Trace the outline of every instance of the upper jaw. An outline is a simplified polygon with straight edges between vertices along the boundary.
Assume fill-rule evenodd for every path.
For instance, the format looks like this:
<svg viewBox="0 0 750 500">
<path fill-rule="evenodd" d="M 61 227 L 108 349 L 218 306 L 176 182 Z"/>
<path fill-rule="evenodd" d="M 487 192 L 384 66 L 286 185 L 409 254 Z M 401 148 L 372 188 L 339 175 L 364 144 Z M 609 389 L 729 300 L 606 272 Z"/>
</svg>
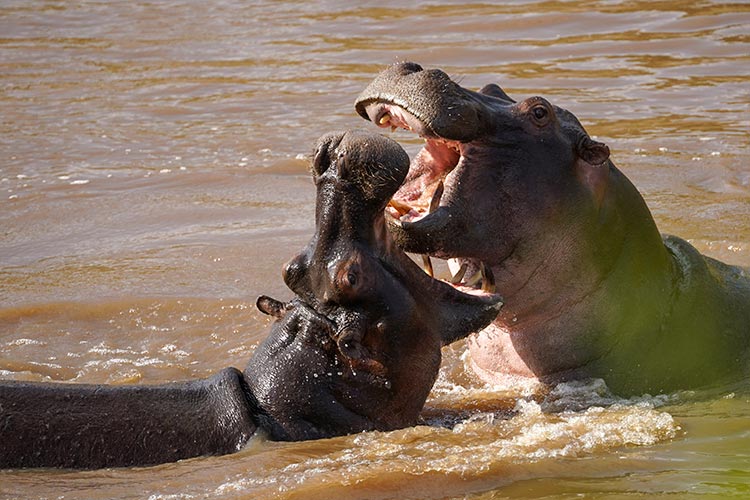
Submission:
<svg viewBox="0 0 750 500">
<path fill-rule="evenodd" d="M 481 96 L 458 85 L 444 72 L 438 69 L 425 70 L 416 63 L 407 62 L 392 65 L 380 73 L 375 78 L 359 96 L 355 103 L 355 108 L 359 115 L 381 126 L 378 107 L 384 105 L 396 106 L 404 110 L 417 119 L 418 123 L 410 123 L 408 115 L 406 121 L 416 133 L 429 138 L 439 137 L 455 141 L 465 142 L 476 136 L 483 125 Z"/>
<path fill-rule="evenodd" d="M 433 211 L 439 206 L 447 178 L 459 163 L 461 159 L 462 142 L 438 135 L 432 127 L 412 112 L 392 102 L 372 101 L 363 108 L 371 121 L 381 128 L 402 129 L 414 132 L 425 140 L 425 147 L 412 159 L 406 179 L 389 203 L 388 211 L 391 216 L 403 221 L 413 221 L 423 217 Z"/>
</svg>

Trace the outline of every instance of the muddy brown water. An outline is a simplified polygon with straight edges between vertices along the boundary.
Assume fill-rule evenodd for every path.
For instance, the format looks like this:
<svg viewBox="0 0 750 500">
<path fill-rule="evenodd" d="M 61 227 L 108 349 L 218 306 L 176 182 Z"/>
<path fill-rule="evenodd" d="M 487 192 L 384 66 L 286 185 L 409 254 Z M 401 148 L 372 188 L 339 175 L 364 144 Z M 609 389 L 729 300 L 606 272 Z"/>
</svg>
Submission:
<svg viewBox="0 0 750 500">
<path fill-rule="evenodd" d="M 683 236 L 705 253 L 731 263 L 750 267 L 750 3 L 726 1 L 464 2 L 302 2 L 242 1 L 96 2 L 4 0 L 0 8 L 0 377 L 7 379 L 123 384 L 154 383 L 205 376 L 229 365 L 242 367 L 270 325 L 252 306 L 259 293 L 288 299 L 279 269 L 311 236 L 314 192 L 305 161 L 316 138 L 329 130 L 368 126 L 353 112 L 354 97 L 385 64 L 408 59 L 443 69 L 472 89 L 497 81 L 514 97 L 541 94 L 576 113 L 591 134 L 611 145 L 614 161 L 640 188 L 662 231 Z M 373 433 L 302 443 L 272 443 L 258 435 L 236 455 L 195 459 L 148 468 L 90 471 L 0 471 L 0 498 L 175 499 L 226 498 L 455 498 L 478 499 L 533 498 L 750 498 L 750 392 L 747 381 L 708 390 L 622 399 L 612 396 L 600 381 L 561 385 L 545 396 L 533 395 L 534 387 L 485 387 L 471 376 L 461 344 L 446 349 L 444 367 L 424 413 L 427 425 L 386 433 Z M 406 133 L 393 134 L 413 154 L 420 145 Z"/>
</svg>

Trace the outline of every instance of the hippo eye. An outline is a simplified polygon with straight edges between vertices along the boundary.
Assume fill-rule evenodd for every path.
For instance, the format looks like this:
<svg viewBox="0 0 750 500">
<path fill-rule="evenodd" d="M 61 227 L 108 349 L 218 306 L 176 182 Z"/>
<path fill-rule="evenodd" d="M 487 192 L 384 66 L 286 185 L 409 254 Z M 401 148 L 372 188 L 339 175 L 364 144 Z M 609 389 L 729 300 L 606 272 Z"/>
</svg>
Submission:
<svg viewBox="0 0 750 500">
<path fill-rule="evenodd" d="M 349 272 L 347 275 L 347 280 L 350 287 L 355 287 L 357 283 L 357 276 L 353 272 Z"/>
<path fill-rule="evenodd" d="M 542 105 L 538 105 L 533 108 L 532 112 L 535 118 L 539 121 L 543 121 L 548 115 L 548 111 L 546 107 Z"/>
</svg>

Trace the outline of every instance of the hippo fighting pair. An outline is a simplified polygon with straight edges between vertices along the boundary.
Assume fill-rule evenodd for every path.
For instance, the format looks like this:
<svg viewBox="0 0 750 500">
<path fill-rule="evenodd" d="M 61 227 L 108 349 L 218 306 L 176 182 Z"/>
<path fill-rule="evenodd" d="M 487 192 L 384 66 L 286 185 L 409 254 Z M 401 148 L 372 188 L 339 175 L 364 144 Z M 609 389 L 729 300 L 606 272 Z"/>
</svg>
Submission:
<svg viewBox="0 0 750 500">
<path fill-rule="evenodd" d="M 208 379 L 159 385 L 111 386 L 3 381 L 0 390 L 0 468 L 27 467 L 92 468 L 155 464 L 201 455 L 230 453 L 239 450 L 256 431 L 278 440 L 314 439 L 370 430 L 387 430 L 414 425 L 439 370 L 442 346 L 469 335 L 470 358 L 477 375 L 491 383 L 505 383 L 527 376 L 551 383 L 575 378 L 600 377 L 618 394 L 660 392 L 727 382 L 747 377 L 750 365 L 750 280 L 745 271 L 702 256 L 683 239 L 660 236 L 641 195 L 610 161 L 607 146 L 590 138 L 573 114 L 537 97 L 516 103 L 494 84 L 476 92 L 462 88 L 440 70 L 425 70 L 411 62 L 387 67 L 356 100 L 356 112 L 381 127 L 410 129 L 425 139 L 425 146 L 411 162 L 399 144 L 376 133 L 358 131 L 328 134 L 319 139 L 311 166 L 317 192 L 315 233 L 307 247 L 284 267 L 284 282 L 297 296 L 285 303 L 264 296 L 258 299 L 259 310 L 276 318 L 268 337 L 256 350 L 244 373 L 231 367 Z M 403 252 L 421 254 L 428 270 L 431 256 L 448 260 L 454 275 L 450 283 L 430 277 Z"/>
</svg>

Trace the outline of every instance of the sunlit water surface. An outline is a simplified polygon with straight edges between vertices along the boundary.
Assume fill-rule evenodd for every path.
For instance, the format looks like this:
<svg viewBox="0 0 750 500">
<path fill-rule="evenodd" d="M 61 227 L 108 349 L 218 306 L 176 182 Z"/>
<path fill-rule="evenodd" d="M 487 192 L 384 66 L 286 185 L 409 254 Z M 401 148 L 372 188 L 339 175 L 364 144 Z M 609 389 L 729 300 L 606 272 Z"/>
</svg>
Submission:
<svg viewBox="0 0 750 500">
<path fill-rule="evenodd" d="M 472 89 L 497 81 L 515 98 L 540 94 L 575 113 L 591 133 L 610 145 L 614 161 L 640 188 L 662 231 L 683 236 L 705 253 L 734 264 L 750 266 L 750 4 L 743 2 L 676 1 L 504 2 L 499 5 L 450 2 L 302 2 L 242 1 L 83 2 L 6 0 L 0 6 L 0 376 L 7 379 L 107 383 L 155 383 L 206 376 L 228 365 L 243 367 L 270 324 L 252 305 L 260 293 L 289 299 L 280 275 L 281 265 L 303 247 L 313 231 L 313 190 L 305 161 L 316 138 L 329 130 L 368 126 L 352 111 L 354 98 L 380 69 L 395 61 L 411 60 L 443 69 Z M 599 380 L 563 385 L 547 391 L 522 385 L 510 388 L 486 387 L 472 377 L 461 343 L 445 350 L 443 371 L 424 412 L 425 425 L 387 433 L 372 433 L 304 443 L 273 443 L 258 435 L 237 455 L 194 459 L 150 468 L 94 471 L 1 471 L 1 498 L 182 499 L 207 498 L 551 498 L 750 498 L 750 391 L 746 380 L 735 386 L 623 399 L 613 396 Z M 419 142 L 407 134 L 393 135 L 413 154 Z"/>
</svg>

